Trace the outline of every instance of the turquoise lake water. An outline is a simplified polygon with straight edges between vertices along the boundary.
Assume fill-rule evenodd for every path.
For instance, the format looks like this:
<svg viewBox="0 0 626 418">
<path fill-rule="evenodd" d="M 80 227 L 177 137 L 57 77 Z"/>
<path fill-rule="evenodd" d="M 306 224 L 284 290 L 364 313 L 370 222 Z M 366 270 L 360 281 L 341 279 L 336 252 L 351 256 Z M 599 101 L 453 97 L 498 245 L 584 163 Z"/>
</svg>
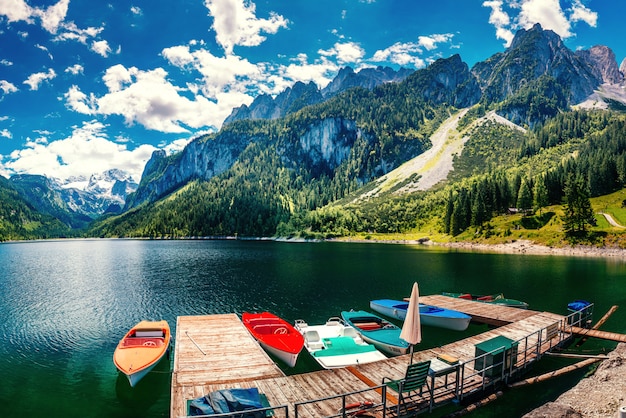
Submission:
<svg viewBox="0 0 626 418">
<path fill-rule="evenodd" d="M 49 417 L 169 417 L 170 385 L 170 364 L 165 360 L 134 388 L 130 388 L 125 377 L 117 372 L 111 357 L 118 341 L 131 326 L 143 319 L 167 319 L 175 336 L 176 316 L 269 310 L 292 322 L 299 318 L 311 323 L 322 322 L 346 309 L 368 309 L 370 299 L 407 297 L 416 280 L 423 295 L 451 291 L 498 293 L 528 302 L 531 309 L 565 314 L 567 302 L 582 298 L 594 302 L 596 321 L 613 305 L 621 306 L 601 329 L 626 334 L 626 260 L 543 256 L 529 256 L 475 253 L 406 245 L 339 243 L 291 243 L 264 241 L 155 241 L 133 240 L 68 240 L 0 244 L 0 379 L 0 417 L 44 416 Z M 582 378 L 584 371 L 537 386 L 507 391 L 502 399 L 468 416 L 475 417 L 516 417 L 554 398 Z M 421 348 L 436 347 L 488 329 L 484 326 L 473 325 L 462 333 L 423 326 Z M 294 369 L 284 369 L 287 374 L 316 370 L 318 365 L 303 351 Z M 612 349 L 614 344 L 590 339 L 578 351 L 593 354 Z M 537 369 L 559 367 L 564 360 L 545 358 Z"/>
</svg>

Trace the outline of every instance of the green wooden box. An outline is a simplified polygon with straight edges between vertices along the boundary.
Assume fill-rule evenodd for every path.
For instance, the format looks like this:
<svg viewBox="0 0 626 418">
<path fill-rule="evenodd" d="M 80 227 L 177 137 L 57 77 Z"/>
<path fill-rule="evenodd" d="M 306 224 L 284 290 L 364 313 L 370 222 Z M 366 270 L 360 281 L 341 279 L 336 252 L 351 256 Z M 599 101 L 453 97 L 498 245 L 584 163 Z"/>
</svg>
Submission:
<svg viewBox="0 0 626 418">
<path fill-rule="evenodd" d="M 499 336 L 475 345 L 475 360 L 474 369 L 479 372 L 484 376 L 492 378 L 501 376 L 503 369 L 509 370 L 510 366 L 517 361 L 517 342 L 503 336 Z"/>
</svg>

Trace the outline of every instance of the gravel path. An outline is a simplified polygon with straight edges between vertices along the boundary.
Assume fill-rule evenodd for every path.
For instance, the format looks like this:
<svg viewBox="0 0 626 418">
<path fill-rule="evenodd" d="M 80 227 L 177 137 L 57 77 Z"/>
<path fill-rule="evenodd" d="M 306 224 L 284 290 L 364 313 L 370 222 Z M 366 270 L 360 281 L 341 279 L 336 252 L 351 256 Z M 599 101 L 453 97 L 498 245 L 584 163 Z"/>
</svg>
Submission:
<svg viewBox="0 0 626 418">
<path fill-rule="evenodd" d="M 615 227 L 623 229 L 626 228 L 622 225 L 618 223 L 615 220 L 610 214 L 602 212 L 599 213 L 601 214 L 605 217 L 609 224 Z"/>
</svg>

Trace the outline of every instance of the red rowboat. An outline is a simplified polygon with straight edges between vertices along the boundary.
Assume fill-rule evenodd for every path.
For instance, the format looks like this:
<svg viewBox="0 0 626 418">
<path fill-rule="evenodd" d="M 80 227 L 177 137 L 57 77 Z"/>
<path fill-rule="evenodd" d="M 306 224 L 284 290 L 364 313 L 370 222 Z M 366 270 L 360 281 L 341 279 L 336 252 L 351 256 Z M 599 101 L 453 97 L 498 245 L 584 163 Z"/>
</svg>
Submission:
<svg viewBox="0 0 626 418">
<path fill-rule="evenodd" d="M 242 317 L 243 324 L 264 349 L 284 362 L 290 367 L 294 367 L 298 356 L 304 345 L 304 337 L 291 324 L 270 312 L 254 313 L 243 312 Z"/>
</svg>

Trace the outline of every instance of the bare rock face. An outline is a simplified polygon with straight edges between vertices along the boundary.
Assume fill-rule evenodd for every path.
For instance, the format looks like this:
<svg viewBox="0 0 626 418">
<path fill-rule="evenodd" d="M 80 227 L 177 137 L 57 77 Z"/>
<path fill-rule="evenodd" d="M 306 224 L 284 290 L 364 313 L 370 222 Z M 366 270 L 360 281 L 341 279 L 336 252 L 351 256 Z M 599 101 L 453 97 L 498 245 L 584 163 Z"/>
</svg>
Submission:
<svg viewBox="0 0 626 418">
<path fill-rule="evenodd" d="M 604 83 L 617 84 L 623 80 L 624 76 L 618 67 L 614 52 L 609 47 L 598 45 L 587 50 L 577 51 L 577 55 L 587 62 L 594 73 L 602 79 Z"/>
<path fill-rule="evenodd" d="M 525 415 L 524 418 L 540 418 L 544 417 L 557 418 L 566 418 L 582 417 L 587 418 L 616 417 L 620 408 L 626 405 L 626 344 L 620 343 L 615 350 L 609 354 L 609 359 L 603 361 L 592 376 L 582 379 L 575 387 L 563 394 L 555 401 L 544 405 Z"/>
<path fill-rule="evenodd" d="M 620 68 L 619 66 L 620 72 L 621 72 L 623 77 L 626 77 L 626 57 L 621 63 Z"/>
</svg>

